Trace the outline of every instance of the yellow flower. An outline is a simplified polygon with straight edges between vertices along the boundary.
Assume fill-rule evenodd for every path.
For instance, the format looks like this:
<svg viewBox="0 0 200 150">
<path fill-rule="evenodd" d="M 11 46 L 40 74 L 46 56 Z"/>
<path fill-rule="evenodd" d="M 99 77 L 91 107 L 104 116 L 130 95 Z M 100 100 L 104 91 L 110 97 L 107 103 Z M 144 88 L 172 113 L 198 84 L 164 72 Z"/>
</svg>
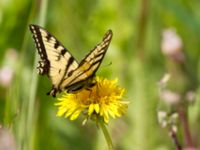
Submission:
<svg viewBox="0 0 200 150">
<path fill-rule="evenodd" d="M 64 92 L 60 99 L 59 97 L 58 100 L 60 101 L 55 104 L 58 108 L 57 116 L 62 116 L 69 117 L 71 121 L 72 120 L 75 120 L 81 113 L 85 114 L 89 118 L 94 115 L 103 117 L 105 123 L 109 123 L 109 118 L 110 116 L 114 118 L 119 117 L 124 114 L 128 106 L 129 102 L 125 101 L 121 101 L 124 94 L 125 91 L 126 90 L 117 86 L 117 79 L 113 80 L 109 80 L 98 77 L 94 79 L 96 83 L 91 89 L 84 89 L 76 93 L 70 93 Z"/>
</svg>

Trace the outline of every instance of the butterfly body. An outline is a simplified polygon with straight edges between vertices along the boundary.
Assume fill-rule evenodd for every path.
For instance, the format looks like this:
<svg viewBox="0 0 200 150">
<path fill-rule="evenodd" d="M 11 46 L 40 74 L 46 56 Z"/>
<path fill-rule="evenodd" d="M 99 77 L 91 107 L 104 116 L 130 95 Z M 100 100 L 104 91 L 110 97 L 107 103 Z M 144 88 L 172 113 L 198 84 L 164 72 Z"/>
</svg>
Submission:
<svg viewBox="0 0 200 150">
<path fill-rule="evenodd" d="M 34 40 L 39 54 L 41 59 L 38 63 L 38 67 L 37 67 L 39 75 L 47 75 L 51 81 L 53 85 L 51 90 L 48 94 L 55 97 L 57 93 L 64 91 L 71 93 L 75 92 L 84 88 L 89 88 L 95 84 L 93 80 L 92 80 L 102 61 L 112 38 L 112 31 L 108 30 L 103 39 L 96 47 L 92 49 L 86 56 L 79 64 L 67 49 L 52 35 L 47 31 L 41 27 L 36 25 L 29 25 L 30 29 L 33 35 Z"/>
</svg>

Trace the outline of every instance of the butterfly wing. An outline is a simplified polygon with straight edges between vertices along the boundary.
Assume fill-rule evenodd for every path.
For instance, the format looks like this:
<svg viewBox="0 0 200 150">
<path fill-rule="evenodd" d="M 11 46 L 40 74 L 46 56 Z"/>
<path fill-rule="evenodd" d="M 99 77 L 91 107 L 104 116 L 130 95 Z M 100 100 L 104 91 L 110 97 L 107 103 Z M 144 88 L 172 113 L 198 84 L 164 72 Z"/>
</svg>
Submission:
<svg viewBox="0 0 200 150">
<path fill-rule="evenodd" d="M 92 49 L 88 55 L 82 60 L 77 68 L 78 69 L 76 69 L 68 73 L 65 78 L 61 84 L 61 89 L 67 89 L 69 93 L 77 90 L 84 86 L 84 84 L 88 84 L 88 82 L 87 81 L 91 79 L 95 74 L 99 67 L 103 59 L 111 41 L 113 35 L 111 30 L 108 30 L 104 37 L 103 38 L 102 42 L 100 43 Z"/>
<path fill-rule="evenodd" d="M 78 63 L 70 53 L 56 38 L 43 28 L 36 25 L 29 25 L 31 33 L 32 31 L 33 36 L 38 52 L 40 56 L 41 60 L 40 60 L 37 68 L 40 75 L 47 75 L 50 79 L 53 85 L 53 87 L 49 94 L 53 96 L 55 96 L 56 93 L 59 89 L 59 87 L 66 75 L 77 68 L 79 64 Z"/>
</svg>

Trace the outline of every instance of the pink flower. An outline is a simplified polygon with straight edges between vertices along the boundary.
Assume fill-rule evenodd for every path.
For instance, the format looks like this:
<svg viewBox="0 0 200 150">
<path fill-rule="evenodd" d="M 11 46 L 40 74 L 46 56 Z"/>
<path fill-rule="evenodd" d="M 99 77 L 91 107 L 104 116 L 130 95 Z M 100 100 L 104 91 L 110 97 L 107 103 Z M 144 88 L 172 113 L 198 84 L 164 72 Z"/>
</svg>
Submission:
<svg viewBox="0 0 200 150">
<path fill-rule="evenodd" d="M 13 71 L 10 67 L 6 67 L 6 66 L 0 69 L 0 85 L 2 85 L 4 87 L 8 87 L 10 84 L 12 80 L 13 76 Z"/>
<path fill-rule="evenodd" d="M 177 35 L 176 31 L 172 29 L 165 29 L 162 34 L 161 49 L 162 53 L 166 56 L 175 61 L 179 62 L 183 62 L 185 58 L 182 49 L 183 51 L 183 44 L 181 39 L 179 35 Z"/>
</svg>

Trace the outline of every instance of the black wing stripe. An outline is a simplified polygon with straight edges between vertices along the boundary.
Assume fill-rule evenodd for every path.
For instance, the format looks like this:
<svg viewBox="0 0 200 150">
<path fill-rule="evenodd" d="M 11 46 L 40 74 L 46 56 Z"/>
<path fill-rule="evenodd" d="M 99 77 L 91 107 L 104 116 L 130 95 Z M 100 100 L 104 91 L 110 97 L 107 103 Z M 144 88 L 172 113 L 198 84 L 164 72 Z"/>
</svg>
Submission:
<svg viewBox="0 0 200 150">
<path fill-rule="evenodd" d="M 62 49 L 61 51 L 61 55 L 64 56 L 67 51 L 66 49 Z M 73 58 L 73 60 L 74 60 L 74 59 Z"/>
<path fill-rule="evenodd" d="M 67 64 L 65 72 L 65 75 L 67 73 L 70 67 L 74 62 L 75 61 L 73 57 L 70 57 Z M 64 80 L 64 77 L 63 78 Z"/>
<path fill-rule="evenodd" d="M 35 44 L 39 54 L 40 54 L 41 59 L 47 59 L 47 54 L 46 53 L 44 44 L 40 41 L 42 41 L 42 38 L 40 33 L 39 28 L 36 28 L 36 27 L 31 25 L 30 28 L 31 32 L 33 33 L 33 37 L 35 42 Z"/>
<path fill-rule="evenodd" d="M 31 32 L 33 33 L 33 38 L 35 42 L 36 47 L 41 59 L 43 60 L 41 61 L 39 61 L 39 66 L 37 67 L 38 71 L 38 73 L 42 75 L 47 74 L 49 73 L 50 63 L 47 57 L 47 52 L 46 54 L 44 43 L 40 41 L 42 41 L 42 37 L 40 33 L 39 28 L 38 28 L 34 26 L 30 25 L 29 27 Z"/>
<path fill-rule="evenodd" d="M 49 40 L 50 42 L 51 37 L 52 37 L 50 33 L 47 32 L 46 38 L 48 42 Z"/>
<path fill-rule="evenodd" d="M 58 41 L 56 39 L 56 42 L 54 46 L 55 49 L 57 49 L 59 45 L 60 45 Z"/>
</svg>

